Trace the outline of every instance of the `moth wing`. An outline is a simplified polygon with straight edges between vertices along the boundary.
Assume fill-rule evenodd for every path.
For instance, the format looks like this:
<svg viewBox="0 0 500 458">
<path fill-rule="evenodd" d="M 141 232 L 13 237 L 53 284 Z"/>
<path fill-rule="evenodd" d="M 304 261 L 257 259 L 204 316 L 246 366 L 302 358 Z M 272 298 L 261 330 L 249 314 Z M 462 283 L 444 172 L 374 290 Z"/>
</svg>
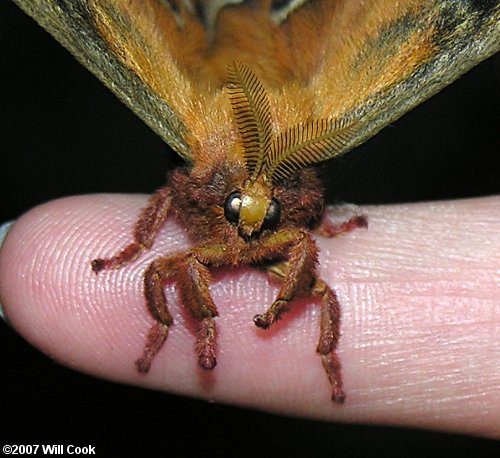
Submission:
<svg viewBox="0 0 500 458">
<path fill-rule="evenodd" d="M 128 106 L 181 156 L 186 160 L 192 160 L 192 152 L 188 139 L 189 133 L 177 110 L 179 104 L 175 97 L 188 99 L 189 85 L 180 75 L 176 74 L 176 67 L 170 64 L 169 48 L 164 46 L 160 60 L 157 46 L 147 48 L 148 41 L 161 45 L 161 34 L 154 36 L 154 31 L 161 27 L 162 17 L 154 7 L 155 2 L 119 2 L 95 0 L 14 0 L 19 6 L 67 48 L 78 60 L 101 80 Z M 161 71 L 161 77 L 168 81 L 160 89 L 156 83 Z M 171 82 L 169 92 L 163 89 Z M 143 49 L 149 49 L 150 53 L 146 53 Z"/>
<path fill-rule="evenodd" d="M 343 146 L 326 151 L 321 160 L 332 158 L 358 145 L 457 78 L 463 73 L 500 49 L 500 3 L 496 0 L 400 0 L 396 2 L 381 0 L 291 0 L 283 2 L 231 0 L 206 0 L 194 3 L 203 6 L 204 20 L 190 1 L 137 0 L 14 0 L 62 43 L 186 160 L 210 158 L 215 154 L 227 154 L 235 137 L 235 127 L 226 98 L 221 89 L 227 77 L 227 66 L 236 60 L 251 68 L 267 90 L 274 118 L 274 132 L 278 133 L 305 122 L 329 118 L 343 125 L 347 120 L 355 125 L 355 130 Z"/>
<path fill-rule="evenodd" d="M 446 0 L 406 0 L 395 2 L 386 2 L 381 0 L 363 2 L 347 1 L 336 2 L 329 26 L 330 37 L 336 36 L 325 45 L 323 64 L 313 77 L 309 87 L 316 101 L 315 116 L 357 120 L 356 133 L 343 150 L 333 151 L 329 158 L 349 150 L 363 142 L 456 79 L 478 63 L 500 50 L 500 3 L 496 1 Z"/>
</svg>

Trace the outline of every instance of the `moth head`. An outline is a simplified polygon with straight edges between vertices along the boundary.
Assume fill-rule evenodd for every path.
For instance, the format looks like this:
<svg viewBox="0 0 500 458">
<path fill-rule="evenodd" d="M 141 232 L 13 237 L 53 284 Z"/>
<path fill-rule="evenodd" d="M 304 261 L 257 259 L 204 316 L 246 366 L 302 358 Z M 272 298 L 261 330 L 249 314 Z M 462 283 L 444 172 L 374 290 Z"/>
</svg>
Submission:
<svg viewBox="0 0 500 458">
<path fill-rule="evenodd" d="M 224 213 L 226 218 L 229 222 L 237 224 L 239 233 L 243 238 L 248 239 L 258 234 L 262 229 L 274 229 L 278 224 L 280 219 L 281 209 L 280 203 L 271 194 L 271 188 L 264 178 L 260 177 L 257 181 L 247 180 L 242 190 L 233 192 L 227 197 L 224 206 Z"/>
</svg>

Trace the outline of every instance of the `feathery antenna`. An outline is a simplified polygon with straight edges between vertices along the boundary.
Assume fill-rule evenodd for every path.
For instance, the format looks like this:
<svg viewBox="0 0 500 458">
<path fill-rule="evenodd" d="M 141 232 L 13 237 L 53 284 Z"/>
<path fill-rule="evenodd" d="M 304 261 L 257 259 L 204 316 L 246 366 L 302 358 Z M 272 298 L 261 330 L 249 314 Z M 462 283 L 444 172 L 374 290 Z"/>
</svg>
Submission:
<svg viewBox="0 0 500 458">
<path fill-rule="evenodd" d="M 229 68 L 227 86 L 230 100 L 244 148 L 244 159 L 251 178 L 255 179 L 260 173 L 265 161 L 265 156 L 270 146 L 272 134 L 272 121 L 268 97 L 263 85 L 251 70 L 239 62 L 235 62 Z"/>
<path fill-rule="evenodd" d="M 240 62 L 234 62 L 228 69 L 227 89 L 239 132 L 243 145 L 245 163 L 251 179 L 256 180 L 262 173 L 274 182 L 284 180 L 300 169 L 319 163 L 344 153 L 355 136 L 356 126 L 349 118 L 336 119 L 320 119 L 298 124 L 286 130 L 273 138 L 272 133 L 272 121 L 269 101 L 264 86 L 250 69 Z"/>
</svg>

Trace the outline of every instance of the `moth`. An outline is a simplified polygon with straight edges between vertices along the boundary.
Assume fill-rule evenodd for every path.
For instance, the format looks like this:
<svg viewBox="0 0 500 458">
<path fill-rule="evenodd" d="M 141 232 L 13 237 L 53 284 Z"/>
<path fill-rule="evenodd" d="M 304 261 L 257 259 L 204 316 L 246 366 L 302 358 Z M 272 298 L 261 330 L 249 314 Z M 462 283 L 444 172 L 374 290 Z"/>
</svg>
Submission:
<svg viewBox="0 0 500 458">
<path fill-rule="evenodd" d="M 142 355 L 136 363 L 140 372 L 147 372 L 166 339 L 173 322 L 163 290 L 166 281 L 175 280 L 184 306 L 199 323 L 195 344 L 200 367 L 209 370 L 216 366 L 216 318 L 219 313 L 210 293 L 211 269 L 223 266 L 258 265 L 282 282 L 279 293 L 269 308 L 253 318 L 256 325 L 265 329 L 273 325 L 301 297 L 317 298 L 321 304 L 318 351 L 332 388 L 332 401 L 342 403 L 345 399 L 340 361 L 336 351 L 340 333 L 340 305 L 334 290 L 317 276 L 318 250 L 311 232 L 333 237 L 367 225 L 366 217 L 356 214 L 342 223 L 334 223 L 324 214 L 323 187 L 316 166 L 351 150 L 500 48 L 500 6 L 497 0 L 401 0 L 397 2 L 369 0 L 13 0 L 39 22 L 128 105 L 184 159 L 186 164 L 170 173 L 166 185 L 155 193 L 137 220 L 131 243 L 110 259 L 96 258 L 90 263 L 94 272 L 120 267 L 137 259 L 144 250 L 150 249 L 161 226 L 171 216 L 183 225 L 194 240 L 194 248 L 154 260 L 144 274 L 144 296 L 153 321 Z"/>
</svg>

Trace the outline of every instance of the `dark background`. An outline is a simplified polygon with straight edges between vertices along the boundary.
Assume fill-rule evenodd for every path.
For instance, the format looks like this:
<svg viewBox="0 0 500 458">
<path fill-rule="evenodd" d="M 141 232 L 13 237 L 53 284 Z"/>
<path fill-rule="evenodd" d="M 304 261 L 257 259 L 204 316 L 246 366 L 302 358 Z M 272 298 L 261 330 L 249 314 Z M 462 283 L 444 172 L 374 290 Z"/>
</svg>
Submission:
<svg viewBox="0 0 500 458">
<path fill-rule="evenodd" d="M 213 456 L 241 454 L 245 451 L 263 455 L 342 456 L 410 455 L 419 456 L 494 456 L 498 443 L 477 438 L 394 428 L 342 425 L 291 419 L 113 384 L 80 374 L 59 366 L 31 347 L 6 326 L 1 324 L 2 367 L 1 384 L 4 425 L 0 431 L 1 442 L 35 443 L 94 444 L 99 456 L 133 456 L 150 448 L 163 456 L 177 449 Z M 149 193 L 162 184 L 168 167 L 179 160 L 156 136 L 56 42 L 11 3 L 3 0 L 0 4 L 0 222 L 12 219 L 39 203 L 66 195 L 101 192 Z M 500 59 L 496 57 L 478 66 L 461 79 L 356 150 L 328 166 L 328 198 L 362 204 L 391 203 L 469 197 L 500 193 L 499 119 Z"/>
</svg>

